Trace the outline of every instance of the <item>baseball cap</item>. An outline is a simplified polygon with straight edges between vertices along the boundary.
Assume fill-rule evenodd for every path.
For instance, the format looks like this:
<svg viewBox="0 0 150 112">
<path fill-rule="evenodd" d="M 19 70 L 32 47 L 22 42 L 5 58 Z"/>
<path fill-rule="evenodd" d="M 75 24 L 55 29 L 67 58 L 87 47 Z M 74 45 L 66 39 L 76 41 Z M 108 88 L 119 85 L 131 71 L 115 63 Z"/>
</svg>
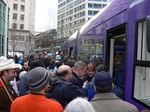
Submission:
<svg viewBox="0 0 150 112">
<path fill-rule="evenodd" d="M 99 72 L 95 74 L 94 81 L 95 86 L 100 87 L 107 87 L 112 85 L 112 78 L 110 74 L 108 72 L 102 71 L 103 72 Z"/>
</svg>

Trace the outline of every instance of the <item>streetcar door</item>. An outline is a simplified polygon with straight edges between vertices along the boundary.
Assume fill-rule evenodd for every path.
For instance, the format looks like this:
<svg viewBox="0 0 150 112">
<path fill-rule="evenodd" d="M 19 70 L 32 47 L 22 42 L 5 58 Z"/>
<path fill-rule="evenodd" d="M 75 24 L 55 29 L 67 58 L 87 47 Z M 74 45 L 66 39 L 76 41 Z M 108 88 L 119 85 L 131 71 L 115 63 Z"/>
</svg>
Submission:
<svg viewBox="0 0 150 112">
<path fill-rule="evenodd" d="M 109 46 L 110 51 L 109 56 L 110 54 L 109 59 L 109 73 L 112 75 L 114 83 L 117 87 L 120 93 L 119 92 L 120 98 L 123 98 L 124 85 L 125 79 L 124 80 L 125 76 L 125 59 L 126 61 L 125 57 L 126 53 L 125 50 L 126 38 L 125 34 L 121 34 L 123 35 L 112 36 L 114 37 L 110 38 L 109 43 L 110 41 L 110 46 Z"/>
<path fill-rule="evenodd" d="M 125 70 L 126 64 L 126 52 L 125 48 L 126 44 L 126 24 L 121 24 L 123 25 L 120 25 L 111 29 L 107 30 L 106 47 L 105 64 L 107 65 L 109 72 L 112 76 L 113 80 L 113 82 L 115 85 L 115 87 L 117 87 L 119 91 L 119 93 L 118 97 L 122 98 L 123 99 L 124 94 L 125 80 L 126 68 Z"/>
</svg>

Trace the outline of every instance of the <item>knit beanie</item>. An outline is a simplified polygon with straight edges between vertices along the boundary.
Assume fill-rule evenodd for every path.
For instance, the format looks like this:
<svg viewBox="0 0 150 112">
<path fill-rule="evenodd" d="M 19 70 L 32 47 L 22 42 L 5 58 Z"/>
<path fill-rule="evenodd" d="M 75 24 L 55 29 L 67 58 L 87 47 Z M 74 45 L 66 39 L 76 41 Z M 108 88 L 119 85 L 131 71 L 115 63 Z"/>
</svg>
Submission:
<svg viewBox="0 0 150 112">
<path fill-rule="evenodd" d="M 28 77 L 28 82 L 30 90 L 33 91 L 37 92 L 45 88 L 50 79 L 49 74 L 49 72 L 43 68 L 41 67 L 37 67 L 35 68 L 30 71 L 29 70 Z"/>
</svg>

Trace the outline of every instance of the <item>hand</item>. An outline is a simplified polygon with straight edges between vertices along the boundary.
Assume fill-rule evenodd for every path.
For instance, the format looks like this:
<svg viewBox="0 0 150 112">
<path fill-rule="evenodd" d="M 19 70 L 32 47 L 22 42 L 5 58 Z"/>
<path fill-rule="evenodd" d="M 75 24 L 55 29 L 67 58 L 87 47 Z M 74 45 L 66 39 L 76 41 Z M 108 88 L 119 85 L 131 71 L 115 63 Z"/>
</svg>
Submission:
<svg viewBox="0 0 150 112">
<path fill-rule="evenodd" d="M 86 81 L 84 82 L 82 87 L 85 88 L 88 82 L 89 81 Z"/>
</svg>

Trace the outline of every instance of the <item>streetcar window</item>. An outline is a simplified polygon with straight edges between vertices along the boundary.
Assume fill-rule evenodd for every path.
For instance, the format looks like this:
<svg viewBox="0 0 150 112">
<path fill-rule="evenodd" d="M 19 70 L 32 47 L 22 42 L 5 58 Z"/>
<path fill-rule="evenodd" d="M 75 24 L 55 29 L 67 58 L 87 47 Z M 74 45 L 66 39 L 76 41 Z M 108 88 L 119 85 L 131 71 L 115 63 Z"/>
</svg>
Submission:
<svg viewBox="0 0 150 112">
<path fill-rule="evenodd" d="M 146 19 L 147 26 L 147 30 L 146 34 L 148 35 L 146 35 L 147 39 L 147 47 L 149 54 L 150 52 L 150 14 Z"/>
<path fill-rule="evenodd" d="M 135 98 L 139 101 L 149 106 L 150 106 L 150 91 L 149 87 L 150 83 L 150 74 L 149 76 L 150 71 L 150 67 L 138 66 L 136 66 L 135 69 L 135 77 L 134 81 L 135 79 L 134 86 L 134 98 Z"/>
<path fill-rule="evenodd" d="M 150 53 L 148 51 L 147 47 L 146 32 L 146 21 L 143 21 L 141 22 L 138 23 L 137 33 L 138 31 L 137 36 L 137 60 L 140 61 L 150 61 Z"/>
<path fill-rule="evenodd" d="M 102 64 L 103 58 L 103 52 L 104 54 L 103 50 L 104 46 L 104 41 L 100 41 L 95 43 L 95 38 L 93 37 L 90 38 L 86 40 L 83 40 L 81 43 L 81 47 L 80 56 L 81 60 L 88 64 L 88 63 L 92 62 L 93 63 L 97 66 L 100 66 L 98 65 Z"/>
<path fill-rule="evenodd" d="M 80 55 L 81 60 L 88 64 L 91 60 L 90 61 L 91 56 L 94 56 L 95 46 L 94 47 L 95 41 L 94 37 L 92 37 L 86 40 L 83 40 L 81 43 L 81 53 L 80 51 L 81 57 Z"/>
<path fill-rule="evenodd" d="M 150 91 L 149 87 L 150 83 L 150 74 L 149 76 L 150 70 L 150 53 L 148 51 L 147 46 L 146 33 L 147 29 L 146 24 L 147 23 L 145 19 L 141 20 L 140 19 L 137 23 L 137 25 L 136 32 L 137 32 L 136 37 L 136 45 L 135 50 L 136 48 L 135 59 L 134 66 L 135 70 L 134 75 L 134 88 L 133 97 L 140 102 L 145 105 L 150 106 Z"/>
<path fill-rule="evenodd" d="M 104 41 L 98 41 L 100 42 L 96 42 L 96 61 L 95 62 L 96 66 L 98 66 L 103 63 L 103 55 L 104 51 L 103 53 L 104 49 Z"/>
</svg>

